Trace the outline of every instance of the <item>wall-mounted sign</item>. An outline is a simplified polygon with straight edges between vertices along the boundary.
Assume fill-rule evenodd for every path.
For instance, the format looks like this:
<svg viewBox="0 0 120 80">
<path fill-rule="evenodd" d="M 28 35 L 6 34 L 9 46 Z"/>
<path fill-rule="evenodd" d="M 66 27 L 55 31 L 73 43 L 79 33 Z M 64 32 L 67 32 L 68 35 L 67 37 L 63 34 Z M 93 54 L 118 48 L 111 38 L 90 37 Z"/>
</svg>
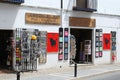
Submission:
<svg viewBox="0 0 120 80">
<path fill-rule="evenodd" d="M 87 18 L 83 18 L 73 17 L 69 17 L 69 26 L 74 26 L 87 27 L 95 27 L 96 25 L 96 19 Z"/>
<path fill-rule="evenodd" d="M 109 33 L 104 33 L 103 36 L 103 50 L 110 50 L 111 48 L 111 39 L 110 41 L 111 37 L 111 34 Z"/>
<path fill-rule="evenodd" d="M 47 33 L 47 52 L 58 52 L 58 46 L 59 34 L 57 33 Z"/>
<path fill-rule="evenodd" d="M 25 16 L 25 23 L 28 24 L 39 24 L 52 25 L 60 25 L 60 16 L 54 15 L 38 14 L 32 13 L 26 13 Z"/>
<path fill-rule="evenodd" d="M 24 0 L 0 0 L 0 1 L 5 2 L 16 3 L 24 3 Z"/>
</svg>

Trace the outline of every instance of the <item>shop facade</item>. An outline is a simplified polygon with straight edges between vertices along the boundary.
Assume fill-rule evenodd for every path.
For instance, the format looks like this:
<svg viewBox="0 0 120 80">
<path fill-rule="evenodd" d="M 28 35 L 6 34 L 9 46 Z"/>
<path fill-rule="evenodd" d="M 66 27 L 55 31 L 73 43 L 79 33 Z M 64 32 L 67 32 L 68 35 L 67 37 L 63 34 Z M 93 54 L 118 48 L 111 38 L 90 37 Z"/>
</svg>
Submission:
<svg viewBox="0 0 120 80">
<path fill-rule="evenodd" d="M 25 70 L 31 70 L 31 69 L 35 70 L 45 68 L 55 67 L 68 66 L 71 64 L 71 59 L 74 59 L 77 63 L 82 64 L 108 64 L 113 63 L 113 59 L 115 64 L 120 62 L 119 56 L 120 58 L 119 49 L 120 45 L 119 44 L 120 34 L 119 36 L 120 30 L 120 25 L 119 27 L 120 21 L 119 15 L 101 14 L 93 11 L 96 11 L 96 9 L 91 9 L 88 11 L 72 11 L 73 6 L 75 5 L 73 1 L 70 6 L 70 11 L 67 11 L 67 5 L 64 4 L 64 9 L 61 15 L 61 10 L 59 6 L 55 8 L 53 5 L 49 4 L 47 8 L 42 6 L 42 7 L 37 4 L 40 7 L 36 7 L 34 4 L 37 2 L 33 3 L 30 7 L 30 3 L 29 1 L 20 5 L 16 4 L 6 3 L 0 3 L 0 13 L 1 11 L 0 18 L 1 16 L 0 23 L 0 33 L 2 42 L 0 44 L 6 44 L 4 50 L 0 57 L 2 58 L 0 64 L 4 63 L 4 66 L 7 66 L 7 58 L 8 56 L 6 48 L 7 48 L 7 40 L 9 39 L 12 45 L 13 45 L 11 51 L 11 56 L 12 60 L 11 65 L 14 70 L 22 69 Z M 30 37 L 37 37 L 36 41 Z M 7 35 L 7 39 L 6 37 L 3 41 L 2 39 Z M 6 56 L 4 59 L 3 57 L 5 52 Z M 79 9 L 74 7 L 74 10 Z M 55 4 L 57 5 L 61 2 L 59 1 L 58 0 L 59 3 Z M 34 58 L 29 56 L 36 56 Z M 62 15 L 62 22 L 61 21 L 61 17 Z M 48 8 L 50 5 L 52 7 Z M 10 14 L 5 14 L 5 13 L 9 13 Z M 114 60 L 113 56 L 115 56 Z M 38 44 L 40 45 L 35 45 Z M 33 55 L 32 54 L 33 51 Z"/>
</svg>

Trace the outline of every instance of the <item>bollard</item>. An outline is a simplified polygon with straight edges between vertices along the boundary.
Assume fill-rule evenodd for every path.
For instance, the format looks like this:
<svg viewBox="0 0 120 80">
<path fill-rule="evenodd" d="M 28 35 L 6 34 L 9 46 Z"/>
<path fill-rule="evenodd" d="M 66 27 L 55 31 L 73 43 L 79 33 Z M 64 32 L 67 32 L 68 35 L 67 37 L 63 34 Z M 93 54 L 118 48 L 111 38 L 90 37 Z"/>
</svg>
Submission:
<svg viewBox="0 0 120 80">
<path fill-rule="evenodd" d="M 17 80 L 20 80 L 20 71 L 17 71 Z"/>
<path fill-rule="evenodd" d="M 77 64 L 75 62 L 74 69 L 74 77 L 77 77 Z"/>
</svg>

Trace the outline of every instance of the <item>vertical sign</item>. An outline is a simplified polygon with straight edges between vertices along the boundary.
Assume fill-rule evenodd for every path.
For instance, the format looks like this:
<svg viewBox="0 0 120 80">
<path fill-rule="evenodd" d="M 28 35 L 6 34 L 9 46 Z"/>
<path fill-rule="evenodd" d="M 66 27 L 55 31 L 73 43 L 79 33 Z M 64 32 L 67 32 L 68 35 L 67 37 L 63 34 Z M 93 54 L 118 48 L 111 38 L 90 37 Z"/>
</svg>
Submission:
<svg viewBox="0 0 120 80">
<path fill-rule="evenodd" d="M 63 28 L 59 28 L 59 51 L 58 56 L 58 60 L 62 60 L 63 58 Z"/>
<path fill-rule="evenodd" d="M 112 51 L 116 51 L 116 32 L 115 31 L 111 31 L 111 39 L 112 43 L 111 41 L 112 45 L 111 43 L 111 49 Z"/>
<path fill-rule="evenodd" d="M 102 37 L 103 39 L 102 35 L 102 31 L 103 33 L 102 29 L 96 29 L 96 46 L 95 44 L 96 48 L 95 57 L 98 58 L 98 57 L 102 57 L 102 53 L 103 49 L 102 44 Z"/>
<path fill-rule="evenodd" d="M 115 31 L 111 31 L 111 58 L 112 64 L 116 59 L 116 32 Z"/>
<path fill-rule="evenodd" d="M 111 46 L 111 40 L 110 42 L 111 36 L 111 34 L 109 33 L 104 33 L 103 36 L 103 49 L 106 50 L 110 50 Z"/>
<path fill-rule="evenodd" d="M 65 28 L 64 31 L 64 60 L 68 60 L 68 28 Z"/>
<path fill-rule="evenodd" d="M 103 35 L 102 37 L 103 32 L 102 29 L 99 29 L 100 36 L 99 37 L 99 57 L 102 57 L 103 53 L 102 51 L 103 51 L 102 43 L 103 39 Z"/>
<path fill-rule="evenodd" d="M 58 33 L 47 33 L 47 52 L 58 52 Z"/>
</svg>

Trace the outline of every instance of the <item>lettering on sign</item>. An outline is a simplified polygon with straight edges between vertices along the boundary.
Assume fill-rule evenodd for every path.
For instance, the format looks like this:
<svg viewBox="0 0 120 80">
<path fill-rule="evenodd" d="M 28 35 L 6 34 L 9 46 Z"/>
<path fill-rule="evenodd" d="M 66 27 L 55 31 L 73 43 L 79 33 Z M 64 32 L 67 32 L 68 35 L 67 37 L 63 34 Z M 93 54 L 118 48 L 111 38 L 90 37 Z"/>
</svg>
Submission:
<svg viewBox="0 0 120 80">
<path fill-rule="evenodd" d="M 60 16 L 54 15 L 38 14 L 30 13 L 26 13 L 25 16 L 25 23 L 28 24 L 40 24 L 53 25 L 60 25 Z"/>
<path fill-rule="evenodd" d="M 69 17 L 69 26 L 74 26 L 87 27 L 95 27 L 96 25 L 96 19 L 87 18 L 83 18 L 73 17 Z"/>
</svg>

